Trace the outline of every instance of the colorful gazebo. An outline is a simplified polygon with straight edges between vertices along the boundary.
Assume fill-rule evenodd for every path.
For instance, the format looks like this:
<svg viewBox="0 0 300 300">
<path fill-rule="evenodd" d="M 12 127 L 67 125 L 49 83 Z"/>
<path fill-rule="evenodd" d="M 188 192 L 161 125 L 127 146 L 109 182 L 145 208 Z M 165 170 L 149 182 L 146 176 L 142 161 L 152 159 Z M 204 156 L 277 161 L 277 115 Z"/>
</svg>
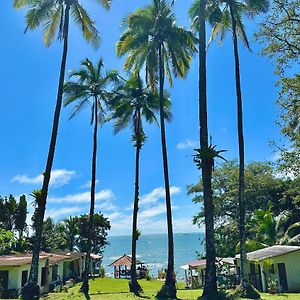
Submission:
<svg viewBox="0 0 300 300">
<path fill-rule="evenodd" d="M 130 279 L 130 274 L 132 262 L 132 260 L 131 256 L 125 254 L 113 262 L 108 266 L 114 266 L 114 278 L 121 278 Z M 136 260 L 137 270 L 137 274 L 139 278 L 144 278 L 145 275 L 147 271 L 147 269 L 143 262 Z"/>
</svg>

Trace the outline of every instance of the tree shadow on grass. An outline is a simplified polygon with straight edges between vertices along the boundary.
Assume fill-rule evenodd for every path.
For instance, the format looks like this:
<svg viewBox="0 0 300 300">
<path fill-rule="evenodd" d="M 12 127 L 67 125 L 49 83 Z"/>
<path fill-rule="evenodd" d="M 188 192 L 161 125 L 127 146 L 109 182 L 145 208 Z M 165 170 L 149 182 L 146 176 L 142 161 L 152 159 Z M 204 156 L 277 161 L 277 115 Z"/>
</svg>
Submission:
<svg viewBox="0 0 300 300">
<path fill-rule="evenodd" d="M 89 296 L 102 295 L 110 295 L 125 294 L 129 294 L 129 292 L 99 292 L 97 293 L 93 293 L 89 294 Z M 151 297 L 149 296 L 141 295 L 137 296 L 140 298 L 147 299 L 151 299 Z M 88 300 L 90 300 L 90 296 L 89 298 L 85 298 Z"/>
</svg>

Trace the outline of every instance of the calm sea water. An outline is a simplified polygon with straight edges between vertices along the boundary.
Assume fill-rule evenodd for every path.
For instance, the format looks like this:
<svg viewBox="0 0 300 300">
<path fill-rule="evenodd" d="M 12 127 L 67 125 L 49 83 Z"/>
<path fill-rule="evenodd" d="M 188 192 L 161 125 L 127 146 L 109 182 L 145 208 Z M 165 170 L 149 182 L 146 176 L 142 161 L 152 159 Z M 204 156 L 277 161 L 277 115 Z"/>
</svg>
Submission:
<svg viewBox="0 0 300 300">
<path fill-rule="evenodd" d="M 156 234 L 154 235 L 143 235 L 139 238 L 137 246 L 137 258 L 145 263 L 149 268 L 152 275 L 157 276 L 158 269 L 167 267 L 167 234 Z M 196 252 L 202 252 L 203 248 L 201 242 L 204 237 L 201 233 L 188 233 L 184 234 L 174 234 L 175 258 L 175 270 L 178 274 L 176 279 L 183 280 L 184 276 L 184 270 L 179 267 L 196 258 Z M 110 244 L 107 246 L 104 253 L 103 264 L 107 273 L 113 276 L 113 268 L 108 266 L 110 263 L 124 254 L 131 255 L 131 236 L 115 236 L 108 239 Z"/>
</svg>

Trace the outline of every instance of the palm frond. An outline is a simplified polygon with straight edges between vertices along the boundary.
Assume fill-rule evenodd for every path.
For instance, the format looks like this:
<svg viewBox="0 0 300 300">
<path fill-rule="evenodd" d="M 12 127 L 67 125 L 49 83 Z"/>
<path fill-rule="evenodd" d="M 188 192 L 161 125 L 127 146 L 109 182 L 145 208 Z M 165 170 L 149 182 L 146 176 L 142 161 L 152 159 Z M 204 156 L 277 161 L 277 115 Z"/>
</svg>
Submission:
<svg viewBox="0 0 300 300">
<path fill-rule="evenodd" d="M 109 10 L 111 6 L 112 0 L 97 0 L 97 2 L 99 2 L 103 7 L 104 8 L 108 10 Z"/>
<path fill-rule="evenodd" d="M 58 5 L 60 6 L 57 6 L 48 22 L 45 24 L 44 31 L 44 42 L 47 47 L 49 47 L 53 40 L 57 29 L 58 27 L 61 28 L 62 26 L 61 22 L 62 22 L 63 9 L 62 5 Z"/>
<path fill-rule="evenodd" d="M 98 31 L 93 20 L 90 17 L 88 13 L 84 8 L 83 8 L 84 7 L 77 2 L 71 6 L 71 13 L 73 17 L 76 24 L 80 27 L 84 37 L 88 42 L 92 43 L 92 45 L 96 48 L 98 48 L 100 41 L 100 36 Z"/>
</svg>

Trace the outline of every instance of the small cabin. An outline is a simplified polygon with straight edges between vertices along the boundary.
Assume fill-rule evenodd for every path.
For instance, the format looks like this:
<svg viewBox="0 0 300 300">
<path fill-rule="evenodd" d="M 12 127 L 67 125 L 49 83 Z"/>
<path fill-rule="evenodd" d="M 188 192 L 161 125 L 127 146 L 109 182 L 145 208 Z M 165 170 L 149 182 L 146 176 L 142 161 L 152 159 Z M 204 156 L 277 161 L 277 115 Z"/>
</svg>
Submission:
<svg viewBox="0 0 300 300">
<path fill-rule="evenodd" d="M 205 278 L 206 264 L 206 260 L 205 258 L 199 259 L 191 261 L 180 267 L 185 270 L 185 280 L 187 288 L 199 288 L 204 286 Z M 234 261 L 234 258 L 224 258 L 216 257 L 217 278 L 219 283 L 223 283 L 224 277 L 229 278 L 232 283 L 235 284 L 236 280 Z"/>
<path fill-rule="evenodd" d="M 277 282 L 279 290 L 283 292 L 300 292 L 300 247 L 298 246 L 276 245 L 248 253 L 247 254 L 247 263 L 246 270 L 250 283 L 259 290 L 264 292 L 268 292 L 268 282 L 271 280 Z M 236 255 L 237 265 L 237 273 L 240 274 L 240 256 Z"/>
<path fill-rule="evenodd" d="M 85 266 L 85 260 L 86 254 L 78 252 L 69 252 L 51 253 L 41 252 L 39 258 L 39 263 L 38 284 L 43 295 L 53 290 L 57 286 L 62 286 L 69 280 L 75 281 L 80 280 Z M 20 293 L 22 288 L 26 283 L 28 279 L 31 267 L 32 255 L 31 253 L 25 253 L 23 254 L 13 254 L 0 256 L 0 283 L 1 287 L 0 292 L 0 298 L 12 298 L 12 296 L 16 297 Z"/>
<path fill-rule="evenodd" d="M 0 275 L 1 291 L 0 298 L 9 298 L 18 295 L 21 289 L 26 283 L 28 279 L 30 271 L 32 256 L 32 254 L 15 254 L 11 255 L 6 255 L 0 256 Z M 40 287 L 42 293 L 47 293 L 49 290 L 49 282 L 48 278 L 49 262 L 49 255 L 42 254 L 39 258 L 38 283 Z"/>
</svg>

